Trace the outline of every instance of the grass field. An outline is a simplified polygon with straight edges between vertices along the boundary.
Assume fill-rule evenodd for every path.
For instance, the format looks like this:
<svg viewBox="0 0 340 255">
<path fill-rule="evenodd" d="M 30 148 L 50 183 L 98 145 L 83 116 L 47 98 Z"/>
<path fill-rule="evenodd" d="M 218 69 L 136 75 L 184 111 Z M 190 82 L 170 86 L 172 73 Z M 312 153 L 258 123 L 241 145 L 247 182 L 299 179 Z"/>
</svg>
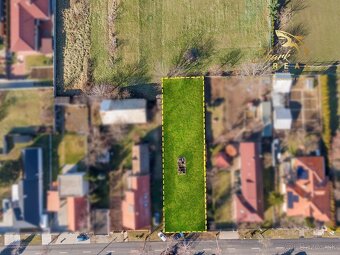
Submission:
<svg viewBox="0 0 340 255">
<path fill-rule="evenodd" d="M 86 0 L 85 5 L 80 2 L 68 8 L 69 0 L 58 0 L 57 24 L 56 28 L 61 36 L 57 41 L 57 74 L 57 82 L 58 88 L 80 88 L 90 76 L 94 83 L 104 83 L 118 85 L 144 84 L 151 82 L 159 82 L 161 77 L 176 74 L 203 74 L 209 71 L 223 70 L 232 62 L 244 61 L 263 55 L 263 48 L 269 47 L 270 35 L 270 28 L 268 10 L 268 0 L 231 0 L 227 1 L 213 0 L 188 0 L 184 2 L 179 0 L 128 0 L 124 1 L 108 0 Z M 118 3 L 117 12 L 114 4 Z M 189 58 L 190 65 L 186 65 Z M 73 20 L 82 20 L 77 23 Z"/>
<path fill-rule="evenodd" d="M 340 59 L 340 33 L 333 32 L 338 30 L 338 26 L 340 23 L 340 7 L 339 0 L 329 0 L 325 1 L 315 0 L 305 0 L 305 8 L 295 13 L 293 18 L 290 23 L 290 28 L 300 26 L 300 33 L 305 34 L 304 43 L 309 52 L 305 56 L 301 54 L 298 58 L 299 61 L 310 62 L 316 61 L 320 62 L 331 61 L 335 61 Z M 298 0 L 294 0 L 291 2 L 302 2 Z"/>
<path fill-rule="evenodd" d="M 183 79 L 163 79 L 163 182 L 163 193 L 164 231 L 169 232 L 175 232 L 206 231 L 206 208 L 205 185 L 205 155 L 204 101 L 204 82 L 203 78 L 185 78 Z M 178 175 L 177 170 L 177 159 L 181 156 L 185 157 L 187 170 L 186 175 Z"/>
<path fill-rule="evenodd" d="M 90 54 L 95 66 L 93 75 L 95 80 L 100 82 L 106 80 L 110 78 L 111 65 L 109 55 L 107 44 L 108 44 L 108 26 L 107 22 L 108 12 L 108 6 L 109 0 L 100 1 L 96 0 L 90 0 L 91 24 L 91 47 Z"/>
<path fill-rule="evenodd" d="M 48 113 L 47 111 L 52 108 L 53 102 L 53 91 L 50 89 L 42 89 L 40 90 L 34 89 L 32 90 L 14 90 L 6 92 L 7 93 L 4 102 L 0 103 L 0 108 L 3 115 L 0 124 L 0 137 L 2 137 L 12 130 L 16 128 L 22 130 L 30 130 L 34 127 L 43 125 L 47 126 L 51 126 L 53 118 L 50 116 L 47 118 L 44 117 L 44 112 L 49 115 L 52 115 L 52 111 Z M 0 142 L 0 147 L 3 148 L 3 143 L 2 138 Z M 3 109 L 6 104 L 6 109 Z"/>
<path fill-rule="evenodd" d="M 232 214 L 232 204 L 231 181 L 231 172 L 227 171 L 218 172 L 214 178 L 212 189 L 213 203 L 214 211 L 215 209 L 214 215 L 214 219 L 216 223 L 229 223 L 233 221 Z"/>
<path fill-rule="evenodd" d="M 86 136 L 71 134 L 66 134 L 61 140 L 58 146 L 59 164 L 60 167 L 62 167 L 66 164 L 76 164 L 84 158 L 87 152 L 87 140 Z"/>
<path fill-rule="evenodd" d="M 52 57 L 48 57 L 44 55 L 30 55 L 25 57 L 25 67 L 28 72 L 34 67 L 40 67 L 44 66 L 44 67 L 53 65 L 53 61 Z"/>
<path fill-rule="evenodd" d="M 118 40 L 117 57 L 115 65 L 111 63 L 110 47 L 111 41 L 108 35 L 112 25 L 108 21 L 113 0 L 91 0 L 91 58 L 94 62 L 94 78 L 98 81 L 108 80 L 114 72 L 122 74 L 125 66 L 126 71 L 131 77 L 137 73 L 149 76 L 152 81 L 158 81 L 177 65 L 187 52 L 193 52 L 198 59 L 199 64 L 195 65 L 195 71 L 205 72 L 212 66 L 224 64 L 225 58 L 232 50 L 239 49 L 244 58 L 250 58 L 260 53 L 262 48 L 269 46 L 270 34 L 268 15 L 268 0 L 231 0 L 227 1 L 193 0 L 186 1 L 174 0 L 164 0 L 160 1 L 148 0 L 132 0 L 120 1 L 118 17 L 114 24 Z"/>
</svg>

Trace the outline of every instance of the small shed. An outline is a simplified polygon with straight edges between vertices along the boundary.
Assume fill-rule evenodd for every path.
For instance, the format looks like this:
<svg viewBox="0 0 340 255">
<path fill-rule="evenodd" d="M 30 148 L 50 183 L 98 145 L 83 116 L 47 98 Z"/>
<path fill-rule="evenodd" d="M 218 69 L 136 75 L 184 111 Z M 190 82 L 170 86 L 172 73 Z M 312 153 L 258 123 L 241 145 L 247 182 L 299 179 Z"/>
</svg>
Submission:
<svg viewBox="0 0 340 255">
<path fill-rule="evenodd" d="M 276 73 L 273 78 L 273 91 L 276 93 L 281 93 L 285 94 L 290 92 L 293 83 L 293 79 L 291 74 L 289 73 Z"/>
<path fill-rule="evenodd" d="M 292 115 L 290 109 L 281 107 L 278 107 L 274 109 L 274 128 L 277 130 L 287 130 L 291 129 L 292 123 Z"/>
</svg>

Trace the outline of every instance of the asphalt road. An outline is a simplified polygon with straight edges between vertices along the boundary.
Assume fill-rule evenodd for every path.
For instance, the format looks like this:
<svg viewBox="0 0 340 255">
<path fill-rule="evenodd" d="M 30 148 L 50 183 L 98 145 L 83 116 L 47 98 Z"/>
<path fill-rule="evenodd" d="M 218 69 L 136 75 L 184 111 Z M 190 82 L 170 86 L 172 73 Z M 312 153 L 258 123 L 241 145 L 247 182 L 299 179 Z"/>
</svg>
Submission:
<svg viewBox="0 0 340 255">
<path fill-rule="evenodd" d="M 35 83 L 35 81 L 27 79 L 23 80 L 0 80 L 0 90 L 6 90 L 25 89 L 36 89 L 48 87 L 52 87 L 51 85 L 47 84 L 46 85 L 42 83 Z"/>
<path fill-rule="evenodd" d="M 302 239 L 280 240 L 268 240 L 264 241 L 252 240 L 219 240 L 217 244 L 215 240 L 205 240 L 188 242 L 188 249 L 191 253 L 177 253 L 180 254 L 198 254 L 202 255 L 223 254 L 238 254 L 242 255 L 257 254 L 276 254 L 293 255 L 314 254 L 318 255 L 331 254 L 340 254 L 340 239 L 315 238 L 317 239 Z M 174 245 L 174 243 L 166 242 L 147 242 L 143 253 L 144 242 L 126 242 L 124 243 L 98 244 L 80 244 L 37 246 L 29 246 L 19 248 L 19 253 L 16 253 L 18 247 L 2 247 L 0 255 L 18 254 L 41 255 L 46 254 L 63 255 L 77 255 L 92 254 L 103 255 L 110 254 L 115 255 L 142 254 L 159 255 L 170 246 Z M 181 241 L 177 247 L 183 246 Z M 218 251 L 220 248 L 220 254 Z"/>
</svg>

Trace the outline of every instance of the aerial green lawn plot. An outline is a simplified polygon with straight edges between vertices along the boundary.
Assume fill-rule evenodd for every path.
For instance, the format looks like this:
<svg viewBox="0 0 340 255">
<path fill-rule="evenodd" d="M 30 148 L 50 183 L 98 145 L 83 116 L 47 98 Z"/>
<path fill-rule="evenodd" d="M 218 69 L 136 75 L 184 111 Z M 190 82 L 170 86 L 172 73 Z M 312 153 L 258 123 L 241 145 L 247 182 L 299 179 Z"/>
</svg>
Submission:
<svg viewBox="0 0 340 255">
<path fill-rule="evenodd" d="M 206 230 L 206 188 L 205 149 L 205 122 L 204 99 L 204 77 L 196 77 L 194 78 L 163 78 L 162 83 L 163 100 L 162 107 L 163 120 L 162 122 L 163 144 L 162 148 L 163 158 L 163 200 L 164 232 L 197 232 Z M 185 174 L 178 174 L 178 159 L 182 157 L 185 158 L 186 169 Z"/>
</svg>

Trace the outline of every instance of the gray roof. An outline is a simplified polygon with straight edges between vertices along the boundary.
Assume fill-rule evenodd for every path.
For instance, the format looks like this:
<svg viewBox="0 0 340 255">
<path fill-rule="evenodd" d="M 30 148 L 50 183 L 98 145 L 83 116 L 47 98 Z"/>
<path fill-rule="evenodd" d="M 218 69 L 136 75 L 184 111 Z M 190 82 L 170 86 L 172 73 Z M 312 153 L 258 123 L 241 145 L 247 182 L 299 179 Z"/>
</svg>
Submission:
<svg viewBox="0 0 340 255">
<path fill-rule="evenodd" d="M 274 108 L 275 107 L 284 107 L 285 103 L 285 95 L 281 93 L 274 93 L 273 91 L 272 96 L 272 100 Z"/>
<path fill-rule="evenodd" d="M 95 235 L 105 235 L 109 234 L 110 230 L 110 210 L 108 209 L 96 209 L 92 211 L 91 220 L 91 224 Z"/>
<path fill-rule="evenodd" d="M 129 124 L 146 123 L 147 119 L 146 112 L 146 99 L 126 99 L 124 100 L 102 100 L 100 107 L 100 113 L 103 125 L 118 124 Z"/>
<path fill-rule="evenodd" d="M 138 109 L 144 109 L 146 106 L 146 100 L 144 99 L 126 99 L 122 100 L 103 100 L 100 106 L 101 111 L 121 110 Z"/>
<path fill-rule="evenodd" d="M 292 116 L 291 112 L 289 108 L 277 107 L 278 108 L 274 108 L 274 128 L 280 130 L 286 130 L 291 128 L 292 122 Z"/>
<path fill-rule="evenodd" d="M 272 134 L 272 108 L 271 103 L 270 101 L 266 101 L 261 103 L 262 115 L 262 120 L 264 127 L 262 133 L 262 135 L 266 137 L 270 137 Z"/>
<path fill-rule="evenodd" d="M 59 193 L 60 197 L 65 197 L 70 196 L 77 197 L 81 197 L 88 194 L 89 184 L 87 180 L 85 180 L 85 173 L 83 172 L 77 172 L 73 173 L 69 173 L 61 175 L 60 174 L 58 179 L 59 183 Z"/>
<path fill-rule="evenodd" d="M 276 108 L 275 109 L 276 119 L 287 119 L 291 120 L 292 119 L 292 115 L 290 109 L 288 108 L 278 107 Z"/>
<path fill-rule="evenodd" d="M 132 170 L 134 174 L 148 174 L 150 171 L 150 163 L 149 165 L 150 160 L 148 144 L 137 144 L 139 145 L 134 145 L 132 151 Z"/>
</svg>

